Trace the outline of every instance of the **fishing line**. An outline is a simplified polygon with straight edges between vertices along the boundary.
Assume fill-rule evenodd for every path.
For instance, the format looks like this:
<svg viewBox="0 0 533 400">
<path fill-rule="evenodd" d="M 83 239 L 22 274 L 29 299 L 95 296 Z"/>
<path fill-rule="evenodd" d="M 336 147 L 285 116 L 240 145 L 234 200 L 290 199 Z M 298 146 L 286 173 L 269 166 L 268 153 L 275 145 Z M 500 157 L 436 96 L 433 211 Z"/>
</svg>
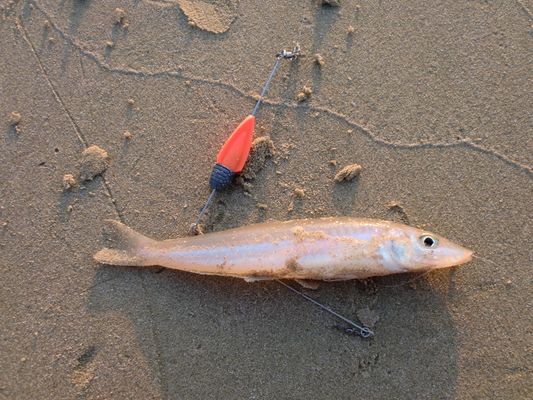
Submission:
<svg viewBox="0 0 533 400">
<path fill-rule="evenodd" d="M 473 254 L 472 257 L 480 260 L 483 261 L 487 262 L 494 265 L 495 266 L 499 266 L 499 264 L 494 261 L 490 260 L 491 259 L 486 258 Z"/>
<path fill-rule="evenodd" d="M 252 138 L 254 130 L 255 118 L 264 99 L 271 83 L 280 66 L 282 60 L 294 60 L 301 55 L 300 38 L 302 34 L 305 17 L 302 17 L 298 24 L 298 28 L 297 39 L 292 50 L 287 50 L 283 49 L 276 54 L 276 60 L 272 69 L 262 89 L 259 97 L 250 115 L 244 119 L 231 135 L 225 143 L 219 153 L 209 181 L 210 186 L 212 190 L 203 206 L 200 210 L 195 222 L 191 225 L 190 232 L 198 232 L 198 227 L 203 217 L 213 200 L 217 192 L 226 189 L 230 184 L 236 174 L 241 172 L 248 157 L 251 148 Z"/>
<path fill-rule="evenodd" d="M 336 312 L 327 306 L 322 304 L 316 300 L 291 286 L 278 279 L 275 280 L 288 289 L 295 293 L 327 312 L 348 324 L 353 328 L 346 328 L 344 329 L 346 333 L 354 333 L 364 338 L 369 338 L 374 336 L 374 332 L 369 328 L 358 324 Z"/>
<path fill-rule="evenodd" d="M 191 225 L 191 231 L 198 231 L 198 226 L 203 216 L 212 202 L 217 192 L 226 189 L 231 183 L 235 175 L 241 172 L 248 157 L 251 147 L 255 124 L 255 118 L 273 79 L 280 66 L 282 60 L 295 60 L 300 54 L 301 50 L 297 42 L 292 50 L 282 50 L 276 54 L 276 61 L 262 89 L 259 97 L 250 115 L 247 116 L 235 130 L 224 144 L 222 148 L 217 156 L 217 160 L 212 172 L 209 183 L 212 190 L 196 219 L 195 223 Z"/>
<path fill-rule="evenodd" d="M 282 50 L 276 54 L 276 59 L 273 67 L 263 87 L 250 115 L 245 118 L 225 143 L 217 156 L 217 160 L 210 177 L 209 183 L 212 190 L 191 227 L 191 231 L 195 233 L 201 232 L 198 227 L 205 213 L 211 204 L 217 192 L 226 189 L 231 183 L 235 174 L 240 173 L 244 167 L 250 152 L 256 117 L 271 84 L 283 60 L 295 60 L 301 53 L 299 42 L 303 28 L 304 16 L 299 23 L 298 37 L 292 50 Z M 276 280 L 281 285 L 349 325 L 349 328 L 343 328 L 346 333 L 356 334 L 364 338 L 374 337 L 374 332 L 367 327 L 358 324 L 336 312 L 330 308 L 280 280 Z"/>
</svg>

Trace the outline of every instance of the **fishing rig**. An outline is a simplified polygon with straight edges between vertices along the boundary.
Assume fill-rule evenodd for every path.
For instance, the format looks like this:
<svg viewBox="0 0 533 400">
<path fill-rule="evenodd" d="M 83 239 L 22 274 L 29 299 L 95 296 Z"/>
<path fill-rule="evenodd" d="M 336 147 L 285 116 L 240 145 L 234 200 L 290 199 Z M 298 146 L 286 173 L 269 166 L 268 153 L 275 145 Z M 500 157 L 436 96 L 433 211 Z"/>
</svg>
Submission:
<svg viewBox="0 0 533 400">
<path fill-rule="evenodd" d="M 198 231 L 198 227 L 204 215 L 218 192 L 225 190 L 231 185 L 233 178 L 243 170 L 250 153 L 254 132 L 256 116 L 272 81 L 281 64 L 282 60 L 296 60 L 301 54 L 300 46 L 296 43 L 292 50 L 282 50 L 276 54 L 276 61 L 262 89 L 259 97 L 252 111 L 237 127 L 223 145 L 217 156 L 209 181 L 211 191 L 204 205 L 200 210 L 195 222 L 191 226 L 191 231 Z M 374 332 L 367 327 L 358 324 L 336 312 L 327 306 L 280 280 L 276 280 L 281 285 L 349 325 L 349 327 L 340 327 L 345 333 L 358 335 L 364 338 L 374 337 Z"/>
<path fill-rule="evenodd" d="M 235 175 L 242 172 L 249 155 L 251 148 L 255 125 L 256 116 L 271 83 L 280 65 L 282 60 L 295 60 L 300 54 L 300 48 L 297 43 L 291 51 L 282 50 L 276 54 L 276 60 L 267 80 L 262 89 L 260 96 L 255 105 L 251 113 L 237 127 L 226 141 L 219 152 L 209 180 L 209 184 L 212 190 L 207 200 L 201 209 L 195 222 L 192 226 L 192 230 L 196 230 L 203 216 L 217 193 L 224 190 L 230 186 Z"/>
</svg>

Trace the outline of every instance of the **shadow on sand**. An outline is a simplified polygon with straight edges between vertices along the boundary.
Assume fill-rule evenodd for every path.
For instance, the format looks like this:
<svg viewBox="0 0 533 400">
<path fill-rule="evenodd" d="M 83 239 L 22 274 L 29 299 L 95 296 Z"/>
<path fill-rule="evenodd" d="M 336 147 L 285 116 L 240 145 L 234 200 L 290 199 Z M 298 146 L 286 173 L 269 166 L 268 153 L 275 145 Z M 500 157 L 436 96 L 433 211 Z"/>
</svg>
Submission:
<svg viewBox="0 0 533 400">
<path fill-rule="evenodd" d="M 237 279 L 201 276 L 172 270 L 101 267 L 96 275 L 88 309 L 95 313 L 118 312 L 128 317 L 135 328 L 139 346 L 149 363 L 164 398 L 321 398 L 335 392 L 337 398 L 453 398 L 457 376 L 456 332 L 447 310 L 444 294 L 433 291 L 423 279 L 418 280 L 418 289 L 403 284 L 412 276 L 399 276 L 359 282 L 326 283 L 317 291 L 307 293 L 350 318 L 356 318 L 356 311 L 369 305 L 380 318 L 374 329 L 377 335 L 371 341 L 349 336 L 333 327 L 339 322 L 302 300 L 275 282 L 249 284 Z"/>
</svg>

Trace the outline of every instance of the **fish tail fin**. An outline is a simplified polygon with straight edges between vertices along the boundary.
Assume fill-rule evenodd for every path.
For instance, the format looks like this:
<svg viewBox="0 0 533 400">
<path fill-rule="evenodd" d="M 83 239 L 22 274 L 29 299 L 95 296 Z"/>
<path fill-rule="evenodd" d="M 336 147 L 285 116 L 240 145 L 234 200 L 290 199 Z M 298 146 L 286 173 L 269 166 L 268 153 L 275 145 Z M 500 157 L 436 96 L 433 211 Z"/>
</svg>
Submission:
<svg viewBox="0 0 533 400">
<path fill-rule="evenodd" d="M 154 248 L 157 242 L 137 232 L 118 221 L 110 220 L 106 220 L 106 225 L 104 230 L 104 234 L 110 247 L 105 247 L 94 255 L 94 259 L 98 262 L 104 264 L 126 266 L 149 266 L 154 264 L 146 254 L 150 248 Z"/>
</svg>

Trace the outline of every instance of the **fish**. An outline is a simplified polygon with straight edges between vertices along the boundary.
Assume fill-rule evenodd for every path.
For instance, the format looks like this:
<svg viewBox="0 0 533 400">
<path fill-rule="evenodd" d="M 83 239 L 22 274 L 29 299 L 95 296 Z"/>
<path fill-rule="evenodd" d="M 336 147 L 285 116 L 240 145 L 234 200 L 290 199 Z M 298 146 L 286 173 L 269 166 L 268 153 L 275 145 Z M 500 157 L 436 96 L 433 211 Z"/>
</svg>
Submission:
<svg viewBox="0 0 533 400">
<path fill-rule="evenodd" d="M 142 235 L 118 221 L 106 220 L 107 232 L 112 246 L 103 248 L 94 255 L 94 259 L 101 264 L 144 267 L 159 266 L 199 274 L 237 277 L 249 282 L 268 280 L 291 279 L 308 288 L 317 288 L 317 281 L 336 281 L 366 278 L 408 272 L 419 272 L 456 266 L 469 262 L 473 255 L 472 251 L 441 236 L 410 226 L 384 220 L 343 217 L 324 217 L 326 218 L 304 219 L 259 223 L 201 235 L 158 241 Z"/>
</svg>

